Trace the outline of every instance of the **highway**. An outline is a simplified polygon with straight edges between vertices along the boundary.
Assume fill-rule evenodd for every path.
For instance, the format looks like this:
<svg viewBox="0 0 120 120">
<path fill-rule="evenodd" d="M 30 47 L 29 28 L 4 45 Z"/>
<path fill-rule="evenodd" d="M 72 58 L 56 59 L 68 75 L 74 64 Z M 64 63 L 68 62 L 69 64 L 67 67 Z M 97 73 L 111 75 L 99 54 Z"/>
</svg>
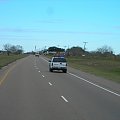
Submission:
<svg viewBox="0 0 120 120">
<path fill-rule="evenodd" d="M 32 55 L 17 61 L 0 70 L 0 120 L 120 120 L 120 84 L 115 83 L 93 75 L 88 74 L 72 68 L 68 67 L 68 73 L 63 73 L 59 71 L 49 72 L 48 67 L 48 59 L 42 56 L 36 57 Z"/>
</svg>

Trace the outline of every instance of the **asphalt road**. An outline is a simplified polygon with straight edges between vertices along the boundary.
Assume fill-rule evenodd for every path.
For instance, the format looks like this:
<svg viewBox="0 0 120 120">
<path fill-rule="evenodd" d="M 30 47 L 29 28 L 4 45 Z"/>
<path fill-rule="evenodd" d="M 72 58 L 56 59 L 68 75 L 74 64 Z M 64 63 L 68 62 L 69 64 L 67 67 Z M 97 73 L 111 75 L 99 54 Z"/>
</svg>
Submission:
<svg viewBox="0 0 120 120">
<path fill-rule="evenodd" d="M 56 71 L 52 73 L 48 71 L 48 64 L 47 59 L 41 56 L 39 58 L 34 56 L 29 56 L 29 57 L 19 60 L 4 68 L 0 72 L 0 120 L 120 120 L 120 85 L 92 75 L 70 68 L 68 68 L 68 73 L 64 73 Z"/>
</svg>

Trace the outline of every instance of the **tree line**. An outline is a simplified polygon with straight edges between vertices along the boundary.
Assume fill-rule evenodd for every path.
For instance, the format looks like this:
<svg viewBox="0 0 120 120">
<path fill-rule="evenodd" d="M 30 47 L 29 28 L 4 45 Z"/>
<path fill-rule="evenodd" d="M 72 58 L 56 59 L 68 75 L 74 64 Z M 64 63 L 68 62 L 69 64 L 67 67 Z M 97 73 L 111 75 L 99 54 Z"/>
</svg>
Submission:
<svg viewBox="0 0 120 120">
<path fill-rule="evenodd" d="M 120 57 L 120 53 L 119 55 L 115 55 L 113 49 L 109 46 L 105 45 L 101 47 L 96 49 L 97 50 L 91 51 L 92 52 L 87 51 L 81 47 L 77 46 L 78 47 L 72 47 L 65 50 L 65 49 L 54 47 L 50 47 L 45 51 L 49 51 L 48 52 L 50 51 L 59 52 L 65 52 L 65 55 L 68 56 L 82 56 L 97 57 L 103 57 L 112 58 L 116 58 L 116 56 Z"/>
<path fill-rule="evenodd" d="M 7 55 L 14 54 L 22 54 L 23 52 L 23 47 L 20 45 L 16 45 L 7 44 L 3 45 L 3 47 L 5 51 L 7 54 Z"/>
</svg>

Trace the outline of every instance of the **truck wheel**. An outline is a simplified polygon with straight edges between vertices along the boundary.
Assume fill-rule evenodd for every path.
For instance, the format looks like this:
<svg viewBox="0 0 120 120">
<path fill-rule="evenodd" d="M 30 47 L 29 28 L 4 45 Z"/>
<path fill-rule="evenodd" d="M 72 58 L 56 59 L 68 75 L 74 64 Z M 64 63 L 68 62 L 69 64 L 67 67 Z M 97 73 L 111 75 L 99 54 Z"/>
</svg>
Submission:
<svg viewBox="0 0 120 120">
<path fill-rule="evenodd" d="M 49 70 L 50 72 L 54 72 L 53 71 L 50 67 Z"/>
<path fill-rule="evenodd" d="M 64 73 L 67 73 L 67 70 L 63 70 Z"/>
</svg>

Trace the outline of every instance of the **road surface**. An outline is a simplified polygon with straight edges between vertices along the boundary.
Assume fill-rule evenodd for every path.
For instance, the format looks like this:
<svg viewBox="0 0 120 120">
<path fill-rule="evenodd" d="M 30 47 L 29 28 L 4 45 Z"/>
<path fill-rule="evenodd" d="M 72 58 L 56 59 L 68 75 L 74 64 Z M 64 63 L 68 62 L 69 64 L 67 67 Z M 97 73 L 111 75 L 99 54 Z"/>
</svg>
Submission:
<svg viewBox="0 0 120 120">
<path fill-rule="evenodd" d="M 25 58 L 17 61 L 0 70 L 0 120 L 120 120 L 120 85 L 103 79 L 74 69 L 69 67 L 68 69 L 68 73 L 63 73 L 59 71 L 51 72 L 48 71 L 48 62 L 47 58 L 41 56 L 37 57 L 31 55 L 31 56 Z"/>
</svg>

